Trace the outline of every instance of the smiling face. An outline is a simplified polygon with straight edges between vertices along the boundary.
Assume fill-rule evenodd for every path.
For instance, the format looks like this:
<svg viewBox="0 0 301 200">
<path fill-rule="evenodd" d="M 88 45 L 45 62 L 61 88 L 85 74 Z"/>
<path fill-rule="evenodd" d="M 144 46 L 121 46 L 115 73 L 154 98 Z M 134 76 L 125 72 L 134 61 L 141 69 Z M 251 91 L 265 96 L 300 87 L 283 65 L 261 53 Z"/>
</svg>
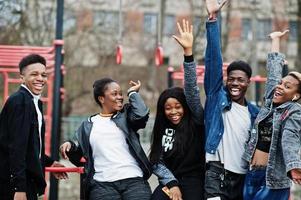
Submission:
<svg viewBox="0 0 301 200">
<path fill-rule="evenodd" d="M 31 92 L 36 95 L 40 95 L 41 94 L 46 83 L 47 79 L 46 67 L 43 64 L 39 63 L 35 63 L 27 66 L 23 69 L 21 74 L 20 75 L 22 81 Z"/>
<path fill-rule="evenodd" d="M 104 93 L 104 96 L 99 96 L 98 99 L 102 105 L 102 112 L 105 114 L 109 114 L 117 112 L 115 111 L 120 111 L 123 107 L 123 96 L 122 91 L 119 85 L 115 82 L 112 82 L 108 84 Z"/>
<path fill-rule="evenodd" d="M 287 75 L 287 76 L 283 78 L 277 86 L 276 86 L 273 98 L 273 102 L 277 104 L 281 104 L 292 100 L 293 98 L 298 99 L 300 98 L 300 93 L 298 93 L 299 87 L 299 82 L 297 79 L 290 75 Z"/>
<path fill-rule="evenodd" d="M 184 109 L 182 105 L 177 99 L 173 98 L 168 98 L 165 103 L 164 106 L 164 110 L 166 118 L 173 124 L 177 125 L 178 124 L 179 124 L 182 119 L 184 115 Z"/>
<path fill-rule="evenodd" d="M 226 86 L 229 92 L 231 99 L 235 102 L 241 105 L 244 105 L 244 100 L 246 92 L 250 82 L 250 80 L 245 72 L 240 70 L 234 70 L 230 71 L 227 77 L 226 84 Z"/>
</svg>

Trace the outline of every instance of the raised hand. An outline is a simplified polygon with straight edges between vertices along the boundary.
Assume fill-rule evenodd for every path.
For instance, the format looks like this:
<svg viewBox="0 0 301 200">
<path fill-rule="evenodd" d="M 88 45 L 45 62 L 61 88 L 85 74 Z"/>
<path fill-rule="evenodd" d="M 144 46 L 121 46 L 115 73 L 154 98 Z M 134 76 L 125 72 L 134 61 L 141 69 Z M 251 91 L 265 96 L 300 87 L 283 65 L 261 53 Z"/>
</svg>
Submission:
<svg viewBox="0 0 301 200">
<path fill-rule="evenodd" d="M 279 38 L 283 36 L 289 32 L 288 28 L 287 30 L 286 30 L 282 32 L 278 31 L 270 33 L 269 36 L 271 39 Z"/>
<path fill-rule="evenodd" d="M 280 48 L 280 38 L 289 32 L 289 30 L 286 30 L 282 32 L 278 31 L 270 33 L 269 36 L 272 40 L 271 52 L 279 52 Z"/>
<path fill-rule="evenodd" d="M 128 90 L 128 93 L 134 91 L 138 92 L 141 86 L 141 82 L 139 80 L 136 82 L 135 82 L 131 80 L 129 83 L 131 86 Z"/>
<path fill-rule="evenodd" d="M 182 28 L 179 22 L 177 22 L 177 24 L 178 30 L 180 34 L 179 36 L 173 35 L 172 37 L 183 47 L 184 53 L 187 57 L 188 56 L 192 55 L 193 37 L 193 26 L 191 25 L 189 25 L 189 23 L 187 20 L 183 19 L 182 24 Z"/>
<path fill-rule="evenodd" d="M 216 18 L 219 11 L 228 1 L 229 0 L 223 0 L 219 5 L 217 1 L 218 0 L 205 0 L 206 2 L 206 7 L 209 18 L 209 20 L 214 19 Z"/>
</svg>

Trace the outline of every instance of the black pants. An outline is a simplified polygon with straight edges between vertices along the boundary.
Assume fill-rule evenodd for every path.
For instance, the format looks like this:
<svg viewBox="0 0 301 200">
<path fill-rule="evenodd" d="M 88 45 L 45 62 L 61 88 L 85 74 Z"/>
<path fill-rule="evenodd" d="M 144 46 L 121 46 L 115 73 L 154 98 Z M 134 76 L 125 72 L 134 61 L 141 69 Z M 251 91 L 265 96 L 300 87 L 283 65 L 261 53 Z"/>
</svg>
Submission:
<svg viewBox="0 0 301 200">
<path fill-rule="evenodd" d="M 112 182 L 100 182 L 93 180 L 91 181 L 90 200 L 149 200 L 151 196 L 151 190 L 148 182 L 142 178 L 130 178 L 116 181 Z"/>
<path fill-rule="evenodd" d="M 204 182 L 201 177 L 181 177 L 183 178 L 178 178 L 179 183 L 179 187 L 181 191 L 182 195 L 182 198 L 185 200 L 203 200 L 204 198 L 204 193 L 203 186 L 204 186 L 203 182 Z M 159 185 L 154 191 L 152 195 L 152 200 L 170 200 L 169 198 L 162 190 L 163 185 Z"/>
<path fill-rule="evenodd" d="M 245 175 L 235 173 L 224 169 L 223 165 L 219 162 L 209 162 L 206 167 L 207 167 L 206 173 L 205 176 L 205 197 L 206 199 L 216 197 L 220 197 L 221 200 L 242 200 L 243 198 L 243 191 L 244 181 Z"/>
</svg>

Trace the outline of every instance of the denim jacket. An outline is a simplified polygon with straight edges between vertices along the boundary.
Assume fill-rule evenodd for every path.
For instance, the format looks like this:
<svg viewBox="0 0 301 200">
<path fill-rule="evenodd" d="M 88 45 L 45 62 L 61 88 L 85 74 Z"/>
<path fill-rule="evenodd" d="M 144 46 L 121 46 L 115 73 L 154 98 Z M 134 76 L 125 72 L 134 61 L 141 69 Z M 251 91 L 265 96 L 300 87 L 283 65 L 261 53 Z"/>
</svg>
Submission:
<svg viewBox="0 0 301 200">
<path fill-rule="evenodd" d="M 275 108 L 273 115 L 273 129 L 268 161 L 266 172 L 266 185 L 272 189 L 281 189 L 290 187 L 290 180 L 287 174 L 291 169 L 297 168 L 301 168 L 301 162 L 299 153 L 301 141 L 301 107 L 297 102 L 289 101 Z M 242 158 L 251 163 L 253 155 L 255 151 L 258 139 L 258 124 L 266 118 L 272 110 L 273 102 L 272 102 L 275 86 L 278 84 L 282 77 L 282 67 L 284 60 L 284 56 L 279 53 L 269 53 L 268 56 L 267 65 L 268 77 L 265 90 L 265 102 L 258 115 L 253 126 L 249 140 L 246 145 L 245 152 Z"/>
<path fill-rule="evenodd" d="M 202 106 L 201 104 L 199 88 L 197 84 L 196 67 L 196 66 L 195 62 L 184 62 L 184 91 L 187 103 L 192 113 L 195 122 L 199 124 L 203 124 L 203 115 L 204 111 Z M 156 174 L 159 180 L 160 184 L 165 185 L 167 185 L 169 188 L 175 185 L 177 185 L 177 180 L 170 170 L 165 166 L 163 161 L 159 162 L 161 163 L 155 164 L 153 166 L 153 173 Z"/>
<path fill-rule="evenodd" d="M 122 110 L 113 115 L 111 119 L 122 130 L 125 135 L 126 141 L 129 147 L 130 154 L 134 157 L 137 162 L 143 173 L 143 177 L 146 181 L 152 173 L 151 165 L 144 151 L 141 146 L 138 133 L 136 131 L 140 129 L 145 127 L 147 121 L 149 116 L 149 110 L 144 103 L 140 95 L 136 92 L 132 92 L 129 96 L 129 103 L 125 104 Z M 72 145 L 70 150 L 67 154 L 71 162 L 77 166 L 83 165 L 80 163 L 80 159 L 82 156 L 86 159 L 85 168 L 85 177 L 84 181 L 85 195 L 85 199 L 89 199 L 89 184 L 94 174 L 94 163 L 92 155 L 92 151 L 89 140 L 93 124 L 91 117 L 87 120 L 82 122 L 81 126 L 77 130 L 74 140 L 69 141 Z"/>
<path fill-rule="evenodd" d="M 205 77 L 204 84 L 206 96 L 205 109 L 205 118 L 206 140 L 205 150 L 208 153 L 214 154 L 216 151 L 224 132 L 224 127 L 222 115 L 223 112 L 231 109 L 232 101 L 227 90 L 223 84 L 223 73 L 222 68 L 223 64 L 221 52 L 220 41 L 220 35 L 217 21 L 209 21 L 206 23 L 207 37 L 207 46 L 205 56 Z M 248 110 L 250 114 L 251 124 L 253 124 L 257 115 L 259 111 L 257 107 L 247 102 Z"/>
</svg>

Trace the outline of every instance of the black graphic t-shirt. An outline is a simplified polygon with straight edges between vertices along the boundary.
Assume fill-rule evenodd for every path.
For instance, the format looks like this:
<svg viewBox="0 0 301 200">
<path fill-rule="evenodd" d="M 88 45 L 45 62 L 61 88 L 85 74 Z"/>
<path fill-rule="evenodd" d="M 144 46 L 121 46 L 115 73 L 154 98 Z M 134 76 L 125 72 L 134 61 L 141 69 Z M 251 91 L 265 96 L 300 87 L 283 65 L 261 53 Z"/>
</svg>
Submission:
<svg viewBox="0 0 301 200">
<path fill-rule="evenodd" d="M 274 109 L 265 119 L 258 124 L 258 136 L 257 149 L 267 153 L 269 153 L 271 143 L 273 128 L 273 117 Z"/>
<path fill-rule="evenodd" d="M 173 150 L 175 138 L 174 139 L 175 134 L 175 130 L 171 128 L 167 128 L 166 127 L 165 132 L 162 138 L 162 144 L 163 152 L 165 152 L 165 153 L 169 151 L 172 151 Z"/>
<path fill-rule="evenodd" d="M 166 166 L 173 174 L 177 178 L 185 177 L 190 176 L 196 176 L 203 177 L 204 168 L 205 164 L 204 141 L 204 127 L 197 127 L 191 136 L 194 138 L 186 140 L 189 144 L 186 144 L 186 149 L 184 149 L 184 153 L 180 154 L 178 153 L 176 143 L 177 138 L 176 135 L 177 133 L 175 129 L 169 127 L 165 129 L 165 131 L 162 137 L 162 148 L 163 160 Z"/>
</svg>

